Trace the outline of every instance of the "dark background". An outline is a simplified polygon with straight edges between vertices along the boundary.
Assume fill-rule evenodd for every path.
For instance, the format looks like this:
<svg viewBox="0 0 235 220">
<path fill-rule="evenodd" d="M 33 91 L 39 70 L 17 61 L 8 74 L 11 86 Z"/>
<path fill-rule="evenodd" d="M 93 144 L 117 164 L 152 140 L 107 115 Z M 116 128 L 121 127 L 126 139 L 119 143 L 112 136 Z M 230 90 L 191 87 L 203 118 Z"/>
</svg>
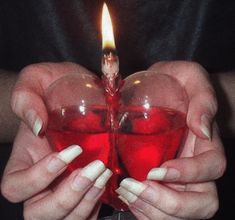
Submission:
<svg viewBox="0 0 235 220">
<path fill-rule="evenodd" d="M 199 62 L 211 73 L 230 71 L 235 68 L 234 58 L 235 54 L 235 0 L 224 1 L 212 0 L 168 0 L 148 1 L 149 7 L 142 1 L 123 1 L 113 0 L 108 2 L 117 28 L 115 35 L 120 61 L 122 73 L 129 74 L 141 69 L 145 69 L 153 63 L 160 60 L 191 60 Z M 0 1 L 0 68 L 18 71 L 28 64 L 46 61 L 69 61 L 76 62 L 98 73 L 100 69 L 100 36 L 99 25 L 100 13 L 103 0 L 80 1 L 76 0 L 42 0 L 38 1 L 22 0 L 13 0 L 9 1 Z M 213 220 L 219 220 L 235 219 L 233 206 L 235 199 L 233 171 L 235 160 L 235 150 L 233 146 L 234 139 L 225 139 L 224 144 L 229 166 L 224 176 L 217 181 L 220 200 L 220 208 Z M 22 204 L 12 204 L 8 202 L 0 194 L 0 220 L 22 220 Z M 0 144 L 0 178 L 10 154 L 12 144 Z M 231 108 L 222 102 L 222 113 L 229 118 L 230 114 L 224 111 Z M 152 20 L 154 20 L 154 29 L 147 31 Z M 144 24 L 138 21 L 146 17 Z M 226 97 L 222 96 L 222 101 L 227 102 Z M 227 124 L 225 120 L 221 120 L 223 124 Z M 129 13 L 130 9 L 136 13 Z M 149 8 L 152 13 L 149 17 Z M 84 21 L 84 16 L 89 18 Z M 158 20 L 161 16 L 164 20 Z"/>
<path fill-rule="evenodd" d="M 233 175 L 234 171 L 235 157 L 234 139 L 226 139 L 223 140 L 227 157 L 228 162 L 228 166 L 224 176 L 217 181 L 218 188 L 220 200 L 220 209 L 212 220 L 224 220 L 235 219 L 234 209 L 235 193 L 234 188 L 235 184 L 235 180 Z M 23 219 L 22 215 L 23 205 L 21 204 L 15 204 L 9 203 L 1 194 L 0 199 L 0 220 L 19 220 Z M 2 175 L 4 168 L 9 156 L 11 149 L 11 144 L 0 144 L 0 173 L 2 177 Z"/>
</svg>

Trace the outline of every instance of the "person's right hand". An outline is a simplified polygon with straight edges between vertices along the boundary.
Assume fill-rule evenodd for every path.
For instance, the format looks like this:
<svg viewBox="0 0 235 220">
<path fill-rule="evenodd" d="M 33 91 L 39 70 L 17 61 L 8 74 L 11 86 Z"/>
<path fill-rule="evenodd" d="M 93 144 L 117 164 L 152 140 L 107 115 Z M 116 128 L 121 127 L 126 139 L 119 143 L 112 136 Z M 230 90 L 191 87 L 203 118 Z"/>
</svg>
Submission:
<svg viewBox="0 0 235 220">
<path fill-rule="evenodd" d="M 112 173 L 104 165 L 101 161 L 94 161 L 82 169 L 75 170 L 67 177 L 57 184 L 52 184 L 55 179 L 63 173 L 69 163 L 83 151 L 79 146 L 75 145 L 69 147 L 59 153 L 53 152 L 46 138 L 37 135 L 45 131 L 47 124 L 47 112 L 42 98 L 45 91 L 53 82 L 59 78 L 71 73 L 80 72 L 84 74 L 90 74 L 90 72 L 77 64 L 69 63 L 62 63 L 58 64 L 48 63 L 42 63 L 29 66 L 23 69 L 13 91 L 12 98 L 12 110 L 21 118 L 22 122 L 14 142 L 12 153 L 5 170 L 1 185 L 2 194 L 12 202 L 18 202 L 25 201 L 24 206 L 24 219 L 48 219 L 52 220 L 56 219 L 96 219 L 99 211 L 99 204 L 98 200 L 104 191 L 105 185 Z"/>
</svg>

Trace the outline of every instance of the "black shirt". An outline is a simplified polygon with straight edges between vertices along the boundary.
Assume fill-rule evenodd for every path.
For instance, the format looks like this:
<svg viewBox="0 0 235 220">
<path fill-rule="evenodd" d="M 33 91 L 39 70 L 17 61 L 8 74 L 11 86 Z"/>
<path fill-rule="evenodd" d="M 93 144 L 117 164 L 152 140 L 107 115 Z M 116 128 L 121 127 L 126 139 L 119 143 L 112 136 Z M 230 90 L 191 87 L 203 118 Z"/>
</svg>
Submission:
<svg viewBox="0 0 235 220">
<path fill-rule="evenodd" d="M 234 12 L 235 4 L 233 0 L 222 1 L 218 0 L 130 0 L 111 0 L 106 2 L 110 9 L 115 29 L 116 43 L 120 59 L 121 70 L 122 74 L 129 74 L 135 71 L 145 69 L 156 61 L 163 60 L 193 60 L 202 64 L 209 72 L 226 71 L 234 68 L 235 48 L 235 17 Z M 103 1 L 97 0 L 40 0 L 36 1 L 26 0 L 0 1 L 0 68 L 19 70 L 28 64 L 46 61 L 74 61 L 99 74 L 100 72 L 101 33 L 100 29 L 101 12 Z"/>
</svg>

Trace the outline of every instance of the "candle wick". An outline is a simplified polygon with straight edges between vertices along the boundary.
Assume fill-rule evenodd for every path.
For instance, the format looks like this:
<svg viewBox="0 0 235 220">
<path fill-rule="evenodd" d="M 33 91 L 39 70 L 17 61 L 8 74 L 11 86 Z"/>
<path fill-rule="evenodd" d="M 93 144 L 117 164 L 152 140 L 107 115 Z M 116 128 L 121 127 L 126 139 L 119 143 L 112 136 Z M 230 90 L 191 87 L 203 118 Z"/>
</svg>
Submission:
<svg viewBox="0 0 235 220">
<path fill-rule="evenodd" d="M 113 50 L 104 49 L 106 50 L 103 50 L 102 62 L 102 66 L 103 78 L 106 91 L 112 95 L 113 95 L 118 91 L 119 87 L 119 78 L 120 80 L 119 73 L 119 60 L 116 51 L 112 49 Z"/>
</svg>

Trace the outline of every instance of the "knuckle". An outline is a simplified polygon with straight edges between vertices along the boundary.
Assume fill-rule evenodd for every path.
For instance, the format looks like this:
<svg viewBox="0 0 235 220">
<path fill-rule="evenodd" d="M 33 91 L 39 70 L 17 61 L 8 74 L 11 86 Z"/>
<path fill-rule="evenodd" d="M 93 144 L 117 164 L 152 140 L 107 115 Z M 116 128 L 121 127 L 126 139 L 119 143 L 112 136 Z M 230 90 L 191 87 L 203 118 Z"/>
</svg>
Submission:
<svg viewBox="0 0 235 220">
<path fill-rule="evenodd" d="M 207 100 L 209 101 L 210 109 L 213 116 L 215 115 L 218 109 L 218 107 L 217 98 L 214 90 L 211 86 L 210 88 L 208 88 Z"/>
<path fill-rule="evenodd" d="M 193 69 L 197 69 L 201 67 L 202 66 L 198 63 L 193 61 L 180 61 L 180 63 L 178 64 L 183 65 L 186 67 Z"/>
<path fill-rule="evenodd" d="M 27 179 L 27 182 L 24 184 L 27 184 L 27 190 L 28 195 L 31 195 L 42 190 L 50 183 L 50 179 L 48 175 L 45 174 L 47 173 L 38 170 L 32 169 L 35 167 L 32 167 L 32 168 L 28 170 L 28 172 L 23 175 L 25 175 L 25 179 Z"/>
<path fill-rule="evenodd" d="M 163 68 L 161 67 L 165 65 L 169 62 L 167 61 L 161 61 L 157 62 L 153 64 L 149 67 L 149 70 L 157 70 L 159 68 Z"/>
<path fill-rule="evenodd" d="M 213 180 L 215 180 L 223 176 L 226 170 L 227 166 L 227 161 L 223 151 L 213 150 L 215 149 L 209 151 L 209 152 L 213 158 L 214 162 L 215 160 L 213 167 L 211 167 L 213 170 Z"/>
<path fill-rule="evenodd" d="M 197 62 L 192 61 L 188 61 L 187 63 L 188 67 L 195 71 L 196 74 L 204 75 L 202 76 L 208 77 L 209 75 L 205 68 L 200 64 Z"/>
<path fill-rule="evenodd" d="M 16 88 L 12 93 L 11 103 L 11 107 L 13 111 L 17 114 L 18 113 L 19 115 L 22 110 L 22 107 L 28 102 L 29 98 L 29 96 L 30 92 L 25 89 L 21 88 Z"/>
<path fill-rule="evenodd" d="M 36 207 L 34 207 L 28 206 L 24 204 L 23 214 L 24 220 L 38 220 L 49 219 L 44 217 L 43 218 L 42 213 L 40 214 L 35 214 L 37 213 L 39 212 L 37 212 L 35 213 L 36 208 L 35 210 Z"/>
<path fill-rule="evenodd" d="M 89 215 L 86 215 L 82 213 L 81 214 L 81 210 L 76 209 L 73 214 L 74 214 L 75 218 L 74 216 L 74 219 L 82 220 L 86 220 L 88 216 Z"/>
<path fill-rule="evenodd" d="M 213 200 L 208 204 L 207 208 L 207 212 L 205 214 L 205 219 L 209 219 L 213 217 L 215 215 L 219 208 L 219 202 L 218 197 L 213 197 Z"/>
<path fill-rule="evenodd" d="M 20 73 L 20 78 L 24 78 L 27 79 L 27 77 L 33 74 L 37 74 L 38 71 L 42 69 L 45 69 L 46 67 L 46 65 L 42 63 L 37 63 L 39 64 L 31 64 L 23 68 Z"/>
<path fill-rule="evenodd" d="M 142 207 L 142 211 L 143 209 L 145 213 L 148 213 L 148 216 L 154 217 L 155 215 L 155 210 L 154 212 L 155 207 L 149 205 L 145 203 L 146 204 L 143 203 Z"/>
<path fill-rule="evenodd" d="M 181 211 L 182 207 L 181 207 L 180 203 L 175 200 L 171 199 L 173 200 L 169 201 L 168 205 L 168 209 L 167 213 L 170 215 L 174 216 L 178 216 L 178 215 Z"/>
<path fill-rule="evenodd" d="M 17 193 L 14 187 L 10 184 L 7 183 L 10 181 L 2 181 L 1 188 L 1 194 L 9 201 L 13 203 L 16 203 L 22 201 L 17 197 Z"/>
<path fill-rule="evenodd" d="M 29 186 L 30 186 L 29 188 L 30 192 L 32 190 L 34 191 L 40 189 L 42 184 L 42 178 L 41 176 L 36 173 L 38 172 L 33 172 L 33 168 L 32 170 L 28 170 L 30 171 L 26 174 L 27 176 L 28 187 Z"/>
<path fill-rule="evenodd" d="M 55 207 L 56 205 L 56 209 L 63 211 L 65 213 L 69 213 L 71 210 L 71 206 L 68 201 L 69 200 L 62 199 L 58 199 L 56 202 Z"/>
<path fill-rule="evenodd" d="M 226 170 L 227 164 L 227 162 L 225 158 L 224 158 L 222 159 L 221 159 L 218 166 L 217 171 L 216 179 L 217 179 L 223 176 Z"/>
<path fill-rule="evenodd" d="M 189 169 L 187 173 L 188 173 L 189 179 L 189 181 L 198 181 L 201 177 L 202 172 L 200 171 L 200 167 L 201 165 L 195 160 L 193 161 L 192 162 L 192 167 L 188 167 L 188 169 Z"/>
<path fill-rule="evenodd" d="M 35 220 L 39 218 L 36 218 L 35 215 L 34 217 L 30 208 L 25 207 L 23 211 L 23 215 L 25 220 L 33 220 L 34 219 Z"/>
<path fill-rule="evenodd" d="M 213 117 L 216 113 L 218 109 L 218 107 L 217 98 L 214 90 L 211 86 L 207 86 L 209 87 L 207 88 L 199 94 L 196 94 L 195 98 L 198 98 L 194 100 L 196 101 L 200 100 L 200 103 L 201 101 L 204 107 L 205 105 L 206 110 L 210 112 L 208 112 L 209 115 L 207 116 Z"/>
<path fill-rule="evenodd" d="M 205 69 L 202 65 L 197 62 L 191 61 L 176 61 L 171 64 L 173 64 L 177 67 L 175 68 L 184 68 L 184 69 L 194 73 L 194 74 L 203 75 L 207 77 L 208 75 L 207 71 Z"/>
<path fill-rule="evenodd" d="M 25 88 L 25 82 L 30 89 L 30 85 L 36 80 L 38 84 L 42 78 L 46 76 L 51 76 L 51 70 L 50 72 L 51 66 L 49 66 L 53 64 L 45 63 L 39 63 L 35 64 L 32 64 L 25 67 L 20 71 L 19 77 L 17 82 L 16 83 L 14 90 L 24 90 Z M 42 76 L 43 74 L 43 77 Z"/>
<path fill-rule="evenodd" d="M 16 83 L 16 88 L 21 88 L 22 81 L 23 82 L 30 80 L 31 76 L 37 74 L 35 73 L 39 71 L 37 70 L 41 67 L 38 66 L 41 66 L 36 64 L 32 64 L 30 65 L 29 65 L 23 68 L 20 72 L 18 80 Z"/>
</svg>

